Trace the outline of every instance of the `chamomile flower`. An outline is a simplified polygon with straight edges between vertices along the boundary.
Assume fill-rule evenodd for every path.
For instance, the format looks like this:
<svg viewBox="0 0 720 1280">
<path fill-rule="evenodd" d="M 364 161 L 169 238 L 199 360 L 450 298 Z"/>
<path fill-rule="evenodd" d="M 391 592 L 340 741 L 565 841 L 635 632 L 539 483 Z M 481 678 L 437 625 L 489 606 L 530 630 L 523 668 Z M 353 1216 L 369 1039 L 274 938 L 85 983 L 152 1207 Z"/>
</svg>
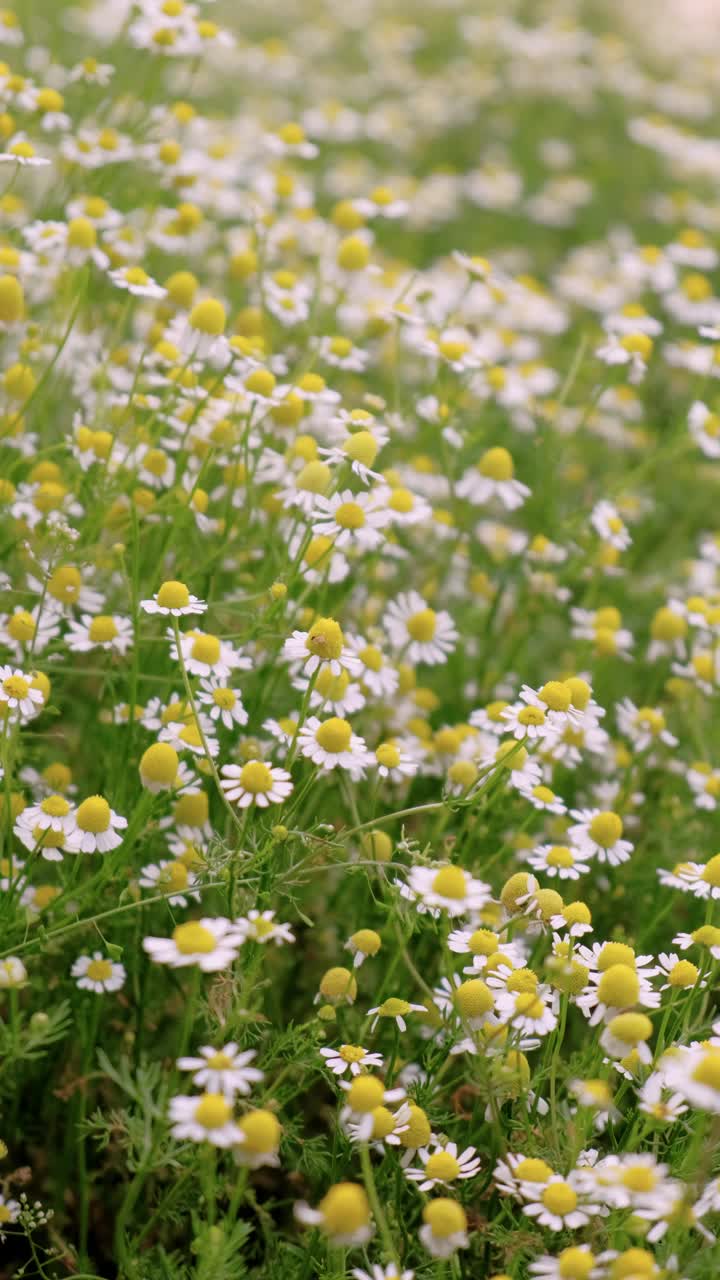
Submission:
<svg viewBox="0 0 720 1280">
<path fill-rule="evenodd" d="M 166 297 L 166 290 L 161 286 L 138 265 L 133 265 L 113 269 L 108 274 L 111 281 L 119 289 L 124 290 L 138 297 L 158 300 Z"/>
<path fill-rule="evenodd" d="M 514 462 L 511 454 L 503 447 L 497 446 L 487 450 L 473 468 L 465 472 L 455 489 L 458 497 L 466 499 L 475 505 L 484 505 L 494 498 L 498 499 L 507 510 L 514 510 L 520 507 L 530 495 L 530 489 L 514 477 Z"/>
<path fill-rule="evenodd" d="M 589 857 L 580 850 L 567 845 L 556 845 L 547 844 L 538 846 L 524 858 L 534 871 L 540 872 L 551 878 L 557 877 L 561 880 L 575 880 L 589 872 L 590 864 Z"/>
<path fill-rule="evenodd" d="M 362 670 L 361 662 L 352 650 L 345 645 L 345 640 L 341 627 L 333 618 L 318 618 L 307 632 L 295 631 L 283 646 L 283 656 L 288 662 L 301 664 L 305 674 L 311 676 L 321 667 L 327 667 L 333 675 L 338 676 L 345 671 L 356 678 Z"/>
<path fill-rule="evenodd" d="M 382 1070 L 383 1064 L 382 1055 L 367 1051 L 363 1046 L 348 1044 L 342 1044 L 336 1049 L 323 1047 L 318 1051 L 325 1060 L 325 1065 L 336 1075 L 343 1075 L 349 1070 L 353 1077 L 374 1067 Z"/>
<path fill-rule="evenodd" d="M 316 716 L 310 716 L 300 730 L 297 738 L 298 748 L 301 754 L 325 771 L 337 768 L 347 770 L 353 779 L 361 778 L 372 761 L 372 757 L 362 738 L 354 733 L 348 721 L 340 717 L 332 717 L 322 722 Z"/>
<path fill-rule="evenodd" d="M 79 957 L 72 965 L 71 974 L 76 980 L 79 988 L 99 994 L 120 990 L 125 983 L 126 971 L 123 965 L 117 962 L 109 960 L 101 951 L 95 951 L 92 956 L 84 955 Z"/>
<path fill-rule="evenodd" d="M 206 709 L 206 713 L 213 722 L 220 720 L 224 727 L 229 730 L 237 725 L 244 726 L 248 721 L 248 714 L 243 705 L 241 693 L 221 680 L 213 677 L 201 680 L 197 694 L 197 702 Z"/>
<path fill-rule="evenodd" d="M 361 1073 L 353 1076 L 350 1082 L 340 1081 L 340 1088 L 345 1092 L 346 1101 L 340 1112 L 340 1122 L 346 1127 L 352 1124 L 355 1141 L 366 1142 L 372 1137 L 377 1109 L 405 1098 L 404 1088 L 386 1089 L 383 1081 L 369 1073 Z"/>
<path fill-rule="evenodd" d="M 180 858 L 144 865 L 141 869 L 138 882 L 141 887 L 150 889 L 160 894 L 166 894 L 169 905 L 177 907 L 187 907 L 191 900 L 200 902 L 200 893 L 196 886 L 198 878 L 193 870 Z"/>
<path fill-rule="evenodd" d="M 33 684 L 33 678 L 20 669 L 5 665 L 0 665 L 0 712 L 7 715 L 12 719 L 20 718 L 25 719 L 35 716 L 42 707 L 45 700 L 41 689 Z"/>
<path fill-rule="evenodd" d="M 184 583 L 173 580 L 169 580 L 162 583 L 156 594 L 151 599 L 140 600 L 140 607 L 148 614 L 177 617 L 201 614 L 206 611 L 207 605 L 189 592 L 188 588 Z"/>
<path fill-rule="evenodd" d="M 243 941 L 243 936 L 229 920 L 220 917 L 202 919 L 177 925 L 170 937 L 160 937 L 148 936 L 143 939 L 143 948 L 156 963 L 168 965 L 175 968 L 196 965 L 204 972 L 216 972 L 230 967 L 236 958 Z"/>
<path fill-rule="evenodd" d="M 118 833 L 128 827 L 127 819 L 116 813 L 102 794 L 86 797 L 72 812 L 72 824 L 67 833 L 68 838 L 66 845 L 68 851 L 75 853 L 106 853 L 120 845 L 124 837 Z"/>
<path fill-rule="evenodd" d="M 416 901 L 421 909 L 437 915 L 444 910 L 451 918 L 480 911 L 490 898 L 490 889 L 487 884 L 473 877 L 461 867 L 448 864 L 444 864 L 432 867 L 415 866 L 410 869 L 407 882 L 403 889 L 404 895 Z"/>
<path fill-rule="evenodd" d="M 208 1091 L 202 1094 L 193 1096 L 177 1095 L 170 1099 L 169 1114 L 172 1136 L 181 1140 L 187 1139 L 194 1142 L 207 1142 L 219 1148 L 228 1148 L 240 1142 L 241 1132 L 234 1118 L 232 1102 L 225 1093 Z"/>
<path fill-rule="evenodd" d="M 311 515 L 313 536 L 332 538 L 333 545 L 344 552 L 354 549 L 361 552 L 373 550 L 380 546 L 384 537 L 382 530 L 388 522 L 389 516 L 386 508 L 372 492 L 355 494 L 350 489 L 326 498 L 317 494 Z"/>
<path fill-rule="evenodd" d="M 271 910 L 263 910 L 251 909 L 246 915 L 235 920 L 234 924 L 244 941 L 252 941 L 263 944 L 271 942 L 278 946 L 292 943 L 296 940 L 289 924 L 274 920 L 275 912 Z"/>
<path fill-rule="evenodd" d="M 251 760 L 243 765 L 222 765 L 221 770 L 221 785 L 224 793 L 230 802 L 244 809 L 254 805 L 264 808 L 270 805 L 283 803 L 292 792 L 293 786 L 289 772 L 277 766 L 271 766 L 260 760 Z"/>
<path fill-rule="evenodd" d="M 450 615 L 445 610 L 434 611 L 419 593 L 412 591 L 401 594 L 388 604 L 385 616 L 385 623 L 393 648 L 401 653 L 404 659 L 413 664 L 439 665 L 445 663 L 449 654 L 454 650 L 459 635 Z"/>
<path fill-rule="evenodd" d="M 423 1210 L 423 1225 L 418 1233 L 421 1242 L 432 1257 L 443 1259 L 450 1257 L 460 1248 L 466 1248 L 470 1245 L 467 1230 L 467 1218 L 464 1210 L 460 1204 L 450 1198 L 440 1197 L 430 1201 Z"/>
<path fill-rule="evenodd" d="M 405 1177 L 410 1181 L 417 1183 L 421 1192 L 432 1190 L 439 1186 L 446 1187 L 455 1181 L 472 1178 L 479 1172 L 481 1162 L 474 1147 L 469 1147 L 458 1153 L 457 1143 L 449 1142 L 445 1144 L 439 1144 L 433 1148 L 422 1148 L 418 1153 L 422 1168 L 409 1167 L 405 1169 Z"/>
<path fill-rule="evenodd" d="M 306 1202 L 297 1202 L 294 1209 L 296 1218 L 303 1224 L 318 1227 L 334 1246 L 346 1247 L 366 1244 L 371 1239 L 374 1230 L 371 1219 L 370 1206 L 364 1189 L 357 1184 L 346 1182 L 333 1185 L 320 1202 L 317 1209 L 313 1210 Z"/>
<path fill-rule="evenodd" d="M 403 1032 L 407 1031 L 406 1017 L 413 1012 L 426 1012 L 424 1005 L 409 1002 L 399 997 L 388 997 L 380 1005 L 368 1009 L 368 1016 L 374 1016 L 370 1030 L 374 1030 L 379 1019 L 393 1019 L 399 1031 Z"/>
<path fill-rule="evenodd" d="M 589 856 L 596 858 L 599 863 L 617 866 L 627 861 L 632 854 L 633 844 L 623 838 L 623 823 L 621 818 L 616 812 L 590 809 L 571 810 L 571 817 L 575 820 L 568 830 L 568 835 L 579 848 Z"/>
<path fill-rule="evenodd" d="M 208 1092 L 223 1095 L 230 1101 L 237 1095 L 248 1096 L 255 1085 L 263 1080 L 265 1074 L 251 1064 L 257 1055 L 255 1050 L 239 1051 L 237 1043 L 231 1041 L 218 1050 L 210 1046 L 201 1046 L 198 1057 L 181 1057 L 176 1063 L 180 1070 L 193 1072 L 193 1083 Z"/>
<path fill-rule="evenodd" d="M 571 1173 L 566 1180 L 556 1173 L 546 1182 L 535 1198 L 530 1199 L 523 1207 L 524 1213 L 552 1231 L 575 1230 L 588 1224 L 592 1217 L 601 1214 L 603 1210 L 602 1206 L 591 1201 L 584 1193 L 582 1178 L 576 1173 Z"/>
<path fill-rule="evenodd" d="M 120 615 L 96 615 L 82 614 L 80 621 L 70 618 L 65 643 L 72 652 L 88 652 L 97 648 L 107 651 L 115 651 L 123 656 L 134 644 L 134 634 L 132 620 Z"/>
</svg>

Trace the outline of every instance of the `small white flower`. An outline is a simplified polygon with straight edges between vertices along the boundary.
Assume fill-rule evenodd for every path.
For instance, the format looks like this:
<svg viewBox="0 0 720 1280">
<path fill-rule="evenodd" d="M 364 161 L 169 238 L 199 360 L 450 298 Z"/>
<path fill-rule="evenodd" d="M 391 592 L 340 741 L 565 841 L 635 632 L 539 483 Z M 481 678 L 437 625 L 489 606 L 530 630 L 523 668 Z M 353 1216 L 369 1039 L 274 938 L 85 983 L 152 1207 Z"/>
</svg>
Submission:
<svg viewBox="0 0 720 1280">
<path fill-rule="evenodd" d="M 426 1192 L 438 1186 L 446 1186 L 457 1180 L 475 1177 L 482 1165 L 474 1147 L 468 1147 L 458 1155 L 457 1145 L 453 1142 L 436 1145 L 433 1149 L 421 1148 L 418 1153 L 422 1165 L 420 1169 L 411 1167 L 405 1170 L 405 1178 L 416 1183 L 421 1192 Z"/>
<path fill-rule="evenodd" d="M 251 760 L 242 766 L 236 765 L 224 765 L 221 769 L 221 786 L 228 800 L 243 809 L 256 805 L 263 809 L 272 804 L 283 803 L 292 792 L 293 786 L 290 773 L 282 768 L 271 766 L 260 760 Z"/>
<path fill-rule="evenodd" d="M 343 1044 L 337 1049 L 326 1047 L 321 1048 L 319 1052 L 325 1060 L 326 1066 L 336 1075 L 341 1075 L 348 1071 L 355 1076 L 368 1069 L 375 1067 L 381 1069 L 383 1065 L 382 1055 L 366 1051 L 362 1046 Z"/>
<path fill-rule="evenodd" d="M 178 1095 L 170 1099 L 169 1115 L 172 1137 L 199 1142 L 206 1141 L 217 1147 L 224 1148 L 233 1146 L 241 1141 L 242 1133 L 233 1116 L 232 1103 L 224 1093 L 207 1092 L 197 1096 Z"/>
<path fill-rule="evenodd" d="M 143 939 L 143 948 L 156 963 L 179 967 L 197 965 L 203 972 L 216 972 L 230 967 L 236 958 L 244 939 L 235 926 L 226 917 L 204 918 L 177 926 L 169 938 L 148 936 Z"/>
<path fill-rule="evenodd" d="M 271 910 L 259 911 L 255 909 L 251 909 L 246 916 L 237 918 L 234 923 L 245 941 L 249 940 L 264 944 L 270 942 L 280 945 L 292 943 L 296 940 L 289 924 L 279 922 L 274 919 L 275 912 Z"/>
<path fill-rule="evenodd" d="M 72 964 L 71 975 L 76 978 L 78 987 L 99 994 L 120 990 L 125 983 L 126 973 L 123 965 L 109 960 L 99 951 L 95 951 L 92 956 L 82 955 Z"/>
<path fill-rule="evenodd" d="M 200 1057 L 183 1057 L 177 1060 L 178 1069 L 193 1072 L 193 1083 L 211 1093 L 221 1093 L 231 1101 L 237 1093 L 247 1097 L 255 1084 L 261 1082 L 265 1074 L 257 1068 L 250 1065 L 256 1056 L 256 1050 L 239 1051 L 236 1042 L 231 1042 L 216 1050 L 211 1046 L 202 1046 L 199 1051 Z"/>
</svg>

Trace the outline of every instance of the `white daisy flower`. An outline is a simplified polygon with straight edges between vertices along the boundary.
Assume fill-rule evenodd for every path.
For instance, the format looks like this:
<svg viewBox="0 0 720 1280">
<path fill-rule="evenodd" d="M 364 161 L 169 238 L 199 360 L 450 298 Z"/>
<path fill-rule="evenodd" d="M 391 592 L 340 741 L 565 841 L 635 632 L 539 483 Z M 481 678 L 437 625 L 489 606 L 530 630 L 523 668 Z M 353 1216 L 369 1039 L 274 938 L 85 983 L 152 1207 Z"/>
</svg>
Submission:
<svg viewBox="0 0 720 1280">
<path fill-rule="evenodd" d="M 212 722 L 220 720 L 226 729 L 232 729 L 237 725 L 244 726 L 248 721 L 248 714 L 243 705 L 240 692 L 230 687 L 221 680 L 211 676 L 200 681 L 200 685 L 196 695 L 198 703 L 207 708 L 207 714 Z"/>
<path fill-rule="evenodd" d="M 202 1046 L 199 1051 L 199 1057 L 182 1057 L 176 1061 L 180 1070 L 193 1072 L 193 1083 L 211 1093 L 223 1094 L 230 1101 L 238 1094 L 245 1096 L 250 1094 L 255 1084 L 263 1080 L 264 1072 L 250 1065 L 257 1055 L 255 1050 L 239 1051 L 237 1043 L 230 1042 L 219 1049 L 209 1046 Z"/>
<path fill-rule="evenodd" d="M 372 755 L 367 749 L 364 739 L 353 733 L 350 724 L 344 718 L 334 717 L 321 722 L 316 716 L 310 716 L 300 730 L 297 738 L 298 748 L 302 754 L 324 770 L 331 770 L 337 767 L 347 770 L 355 781 L 362 778 L 366 769 L 372 762 Z"/>
<path fill-rule="evenodd" d="M 219 1148 L 228 1148 L 240 1142 L 242 1133 L 233 1116 L 232 1101 L 222 1092 L 206 1092 L 200 1095 L 187 1096 L 177 1095 L 170 1099 L 169 1112 L 172 1136 L 179 1139 L 188 1139 L 195 1142 L 207 1142 Z"/>
<path fill-rule="evenodd" d="M 156 963 L 177 967 L 196 965 L 204 972 L 216 972 L 230 967 L 236 958 L 244 939 L 235 926 L 226 917 L 204 918 L 178 925 L 169 938 L 149 936 L 143 939 L 143 948 Z"/>
<path fill-rule="evenodd" d="M 368 1009 L 368 1016 L 375 1016 L 370 1029 L 374 1030 L 380 1018 L 389 1018 L 394 1020 L 399 1031 L 404 1032 L 408 1029 L 405 1019 L 411 1012 L 427 1012 L 424 1005 L 409 1002 L 397 997 L 389 997 L 384 1000 L 381 1005 Z"/>
<path fill-rule="evenodd" d="M 337 1049 L 323 1047 L 318 1051 L 325 1060 L 325 1065 L 336 1075 L 341 1075 L 348 1071 L 354 1076 L 375 1067 L 382 1069 L 384 1061 L 382 1055 L 368 1051 L 361 1046 L 348 1044 L 342 1044 Z"/>
<path fill-rule="evenodd" d="M 208 605 L 191 594 L 184 583 L 172 579 L 163 583 L 156 594 L 151 598 L 140 601 L 140 606 L 147 614 L 178 617 L 205 613 Z"/>
<path fill-rule="evenodd" d="M 371 1238 L 374 1232 L 367 1195 L 362 1187 L 354 1183 L 343 1182 L 333 1185 L 314 1211 L 305 1201 L 295 1202 L 294 1215 L 302 1224 L 319 1227 L 333 1245 L 340 1247 L 364 1246 Z"/>
<path fill-rule="evenodd" d="M 413 665 L 419 664 L 436 665 L 445 663 L 449 654 L 455 649 L 458 636 L 457 630 L 449 613 L 432 609 L 417 591 L 403 593 L 389 602 L 383 618 L 392 646 L 403 655 L 403 659 Z"/>
<path fill-rule="evenodd" d="M 448 1258 L 460 1248 L 469 1247 L 469 1239 L 467 1233 L 467 1220 L 465 1212 L 461 1205 L 452 1199 L 440 1197 L 429 1202 L 423 1210 L 423 1224 L 418 1233 L 420 1241 L 432 1257 L 443 1259 Z"/>
<path fill-rule="evenodd" d="M 456 486 L 457 496 L 468 500 L 474 505 L 483 505 L 496 497 L 507 510 L 514 510 L 521 506 L 530 495 L 530 488 L 514 478 L 514 461 L 508 450 L 502 447 L 493 447 L 485 452 L 475 466 L 466 471 Z"/>
<path fill-rule="evenodd" d="M 603 811 L 594 809 L 570 810 L 570 815 L 575 821 L 569 828 L 567 833 L 571 841 L 590 856 L 595 857 L 599 863 L 616 866 L 628 861 L 635 846 L 629 841 L 622 839 L 623 823 L 619 815 L 611 811 Z"/>
<path fill-rule="evenodd" d="M 110 279 L 117 288 L 127 291 L 133 295 L 156 300 L 166 297 L 167 290 L 150 277 L 142 268 L 137 265 L 119 267 L 112 270 L 108 273 Z"/>
<path fill-rule="evenodd" d="M 241 654 L 227 641 L 222 640 L 213 634 L 193 629 L 180 635 L 180 648 L 186 669 L 189 674 L 207 678 L 214 677 L 221 679 L 227 678 L 235 669 L 247 669 L 252 665 L 250 659 Z M 171 641 L 170 648 L 170 657 L 177 662 L 178 656 L 174 632 L 170 631 L 167 635 Z"/>
<path fill-rule="evenodd" d="M 257 909 L 251 909 L 246 916 L 237 918 L 234 923 L 235 928 L 239 931 L 244 942 L 248 940 L 264 944 L 270 942 L 280 945 L 296 941 L 289 924 L 279 922 L 274 919 L 275 912 L 271 910 L 258 911 Z"/>
<path fill-rule="evenodd" d="M 428 867 L 417 866 L 410 868 L 404 895 L 414 899 L 426 910 L 437 916 L 443 910 L 451 918 L 480 911 L 490 899 L 491 891 L 487 884 L 475 878 L 462 868 L 446 863 Z"/>
<path fill-rule="evenodd" d="M 134 636 L 133 625 L 131 619 L 118 615 L 96 615 L 82 614 L 80 622 L 70 618 L 65 639 L 66 646 L 73 652 L 88 652 L 98 647 L 107 651 L 113 650 L 123 655 L 133 646 Z"/>
<path fill-rule="evenodd" d="M 20 669 L 5 665 L 0 665 L 0 714 L 10 713 L 10 719 L 34 717 L 44 705 L 44 697 L 41 689 L 33 687 L 32 678 Z"/>
<path fill-rule="evenodd" d="M 338 676 L 345 671 L 355 678 L 360 675 L 362 668 L 361 662 L 352 650 L 345 645 L 343 633 L 338 623 L 333 618 L 317 618 L 308 631 L 295 631 L 284 643 L 282 655 L 286 661 L 301 664 L 304 673 L 309 677 L 321 667 L 327 667 L 333 675 Z"/>
<path fill-rule="evenodd" d="M 575 880 L 581 875 L 587 874 L 590 869 L 590 861 L 588 855 L 578 849 L 574 849 L 570 846 L 545 844 L 538 846 L 529 854 L 524 859 L 534 870 L 542 872 L 551 878 Z"/>
<path fill-rule="evenodd" d="M 244 809 L 254 804 L 263 809 L 271 804 L 283 803 L 293 791 L 293 786 L 290 773 L 282 768 L 271 766 L 260 760 L 251 760 L 242 765 L 224 765 L 221 769 L 221 786 L 228 800 L 239 807 Z"/>
<path fill-rule="evenodd" d="M 73 822 L 68 832 L 66 847 L 69 852 L 78 853 L 108 852 L 122 844 L 123 837 L 118 833 L 128 827 L 127 819 L 115 812 L 102 795 L 93 795 L 82 801 L 72 813 Z"/>
<path fill-rule="evenodd" d="M 350 489 L 326 498 L 318 494 L 311 512 L 312 531 L 315 536 L 331 538 L 334 546 L 343 551 L 354 548 L 360 551 L 373 550 L 380 546 L 384 537 L 382 530 L 389 520 L 388 510 L 380 504 L 378 496 L 372 492 L 355 494 Z"/>
<path fill-rule="evenodd" d="M 523 1212 L 536 1220 L 538 1224 L 554 1231 L 575 1230 L 586 1225 L 592 1217 L 606 1214 L 607 1210 L 603 1206 L 586 1199 L 583 1193 L 583 1183 L 577 1172 L 573 1172 L 565 1179 L 555 1173 L 531 1201 L 524 1206 Z"/>
<path fill-rule="evenodd" d="M 469 1179 L 476 1176 L 482 1164 L 474 1147 L 468 1147 L 459 1154 L 456 1142 L 436 1145 L 433 1149 L 421 1148 L 418 1154 L 423 1168 L 405 1168 L 405 1177 L 410 1181 L 417 1183 L 420 1192 L 426 1192 L 438 1186 L 446 1186 L 457 1180 Z"/>
<path fill-rule="evenodd" d="M 167 895 L 168 903 L 176 907 L 186 907 L 191 899 L 200 902 L 200 892 L 193 887 L 197 884 L 197 877 L 181 858 L 165 860 L 142 866 L 138 880 L 139 885 Z"/>
<path fill-rule="evenodd" d="M 76 978 L 78 987 L 99 994 L 120 990 L 125 983 L 126 971 L 122 964 L 108 960 L 101 951 L 95 951 L 92 956 L 82 955 L 72 964 L 71 975 Z"/>
</svg>

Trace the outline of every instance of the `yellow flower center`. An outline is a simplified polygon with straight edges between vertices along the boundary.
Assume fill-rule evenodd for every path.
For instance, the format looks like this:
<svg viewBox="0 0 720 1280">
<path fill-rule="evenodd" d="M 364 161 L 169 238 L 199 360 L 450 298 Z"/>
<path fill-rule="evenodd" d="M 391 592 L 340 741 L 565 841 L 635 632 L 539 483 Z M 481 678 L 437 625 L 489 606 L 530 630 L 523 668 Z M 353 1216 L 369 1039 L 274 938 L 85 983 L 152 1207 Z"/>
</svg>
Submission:
<svg viewBox="0 0 720 1280">
<path fill-rule="evenodd" d="M 233 1064 L 232 1057 L 221 1051 L 210 1056 L 207 1060 L 207 1066 L 211 1069 L 217 1071 L 227 1070 L 232 1068 Z"/>
<path fill-rule="evenodd" d="M 333 754 L 339 754 L 348 750 L 351 742 L 351 726 L 345 719 L 334 717 L 319 725 L 315 733 L 316 742 L 327 752 Z"/>
<path fill-rule="evenodd" d="M 110 827 L 111 813 L 110 806 L 105 798 L 100 795 L 95 795 L 85 799 L 78 807 L 76 818 L 78 826 L 86 832 L 95 833 L 105 832 Z"/>
<path fill-rule="evenodd" d="M 401 757 L 400 752 L 397 747 L 389 743 L 383 743 L 377 748 L 375 753 L 378 764 L 390 769 L 395 768 L 400 764 Z"/>
<path fill-rule="evenodd" d="M 395 997 L 390 997 L 383 1002 L 379 1008 L 380 1015 L 389 1017 L 404 1016 L 410 1012 L 410 1004 L 402 999 Z"/>
<path fill-rule="evenodd" d="M 613 1007 L 627 1007 L 636 1003 L 639 994 L 640 984 L 635 970 L 624 964 L 615 964 L 606 969 L 601 978 L 598 987 L 598 996 L 602 1003 Z"/>
<path fill-rule="evenodd" d="M 558 1257 L 558 1272 L 559 1280 L 588 1280 L 595 1266 L 596 1259 L 593 1253 L 576 1246 L 572 1246 L 563 1250 Z"/>
<path fill-rule="evenodd" d="M 544 708 L 528 705 L 521 708 L 517 716 L 518 723 L 527 727 L 537 727 L 543 725 L 546 719 Z"/>
<path fill-rule="evenodd" d="M 8 632 L 14 641 L 24 644 L 32 640 L 36 630 L 36 623 L 30 614 L 24 610 L 18 610 L 9 620 L 7 627 Z"/>
<path fill-rule="evenodd" d="M 104 982 L 112 977 L 112 965 L 110 961 L 102 959 L 100 960 L 92 960 L 88 966 L 87 971 L 87 975 L 91 980 L 99 982 Z"/>
<path fill-rule="evenodd" d="M 212 1130 L 223 1127 L 230 1119 L 232 1114 L 231 1105 L 222 1094 L 206 1093 L 200 1097 L 195 1109 L 194 1120 L 204 1128 Z"/>
<path fill-rule="evenodd" d="M 97 615 L 92 620 L 89 629 L 89 637 L 93 642 L 102 643 L 111 642 L 118 634 L 118 629 L 112 617 L 108 615 Z"/>
<path fill-rule="evenodd" d="M 339 1056 L 346 1062 L 350 1064 L 361 1062 L 365 1055 L 366 1051 L 363 1047 L 354 1045 L 341 1045 L 338 1051 Z"/>
<path fill-rule="evenodd" d="M 496 447 L 484 452 L 478 464 L 478 469 L 482 475 L 497 482 L 506 482 L 513 478 L 514 466 L 512 457 L 508 450 L 502 447 Z"/>
<path fill-rule="evenodd" d="M 364 527 L 366 522 L 364 510 L 358 503 L 351 501 L 347 501 L 340 504 L 337 508 L 334 514 L 335 523 L 342 529 L 351 530 L 356 530 Z"/>
<path fill-rule="evenodd" d="M 194 660 L 210 666 L 218 662 L 221 650 L 220 640 L 216 636 L 208 634 L 196 634 L 191 649 L 191 655 Z"/>
<path fill-rule="evenodd" d="M 463 1018 L 474 1018 L 483 1015 L 493 1008 L 494 1001 L 492 992 L 481 979 L 471 979 L 459 985 L 455 991 L 453 997 L 456 1008 Z"/>
<path fill-rule="evenodd" d="M 178 609 L 188 607 L 190 594 L 186 585 L 180 581 L 171 580 L 163 583 L 157 593 L 157 603 L 161 608 Z"/>
<path fill-rule="evenodd" d="M 177 949 L 182 955 L 203 954 L 213 953 L 217 946 L 217 942 L 212 932 L 197 922 L 188 922 L 178 926 L 173 930 L 172 937 Z"/>
<path fill-rule="evenodd" d="M 158 878 L 158 885 L 172 892 L 181 891 L 187 887 L 189 879 L 188 869 L 184 861 L 177 860 L 169 862 L 162 868 Z"/>
<path fill-rule="evenodd" d="M 577 1194 L 566 1182 L 555 1182 L 546 1187 L 542 1194 L 543 1205 L 553 1214 L 560 1216 L 564 1216 L 574 1211 L 577 1205 Z"/>
<path fill-rule="evenodd" d="M 425 608 L 410 616 L 406 622 L 408 633 L 414 641 L 421 643 L 428 643 L 433 640 L 436 631 L 437 619 L 435 611 L 430 608 Z"/>
<path fill-rule="evenodd" d="M 348 1104 L 353 1111 L 360 1113 L 370 1112 L 382 1104 L 384 1095 L 384 1087 L 382 1081 L 370 1075 L 359 1075 L 354 1078 L 347 1095 Z"/>
<path fill-rule="evenodd" d="M 68 801 L 60 795 L 55 794 L 45 798 L 41 803 L 41 810 L 50 817 L 63 817 L 67 815 L 70 809 L 70 805 Z"/>
<path fill-rule="evenodd" d="M 323 1218 L 324 1230 L 330 1235 L 350 1235 L 367 1225 L 370 1220 L 370 1208 L 366 1193 L 362 1187 L 355 1183 L 338 1183 L 331 1188 L 318 1206 Z"/>
<path fill-rule="evenodd" d="M 439 1239 L 445 1239 L 451 1236 L 465 1231 L 467 1226 L 467 1218 L 462 1206 L 455 1201 L 441 1196 L 429 1202 L 423 1210 L 423 1221 L 430 1226 L 433 1235 Z"/>
<path fill-rule="evenodd" d="M 515 1175 L 519 1180 L 534 1183 L 542 1183 L 548 1181 L 552 1174 L 552 1169 L 544 1160 L 535 1158 L 527 1158 L 519 1162 L 515 1170 Z"/>
<path fill-rule="evenodd" d="M 332 618 L 320 618 L 312 626 L 308 632 L 306 642 L 306 647 L 308 651 L 324 660 L 338 659 L 342 653 L 344 642 L 343 632 L 338 623 Z"/>
<path fill-rule="evenodd" d="M 454 866 L 447 866 L 440 869 L 433 878 L 432 885 L 433 892 L 443 897 L 455 900 L 462 900 L 466 894 L 466 874 L 462 868 Z"/>
<path fill-rule="evenodd" d="M 223 710 L 231 710 L 235 707 L 237 700 L 235 692 L 231 689 L 224 687 L 214 689 L 212 695 L 214 703 Z"/>
<path fill-rule="evenodd" d="M 280 1142 L 281 1127 L 275 1115 L 269 1111 L 262 1109 L 258 1109 L 248 1113 L 242 1117 L 241 1126 L 244 1137 L 242 1148 L 256 1154 L 265 1154 L 276 1149 Z"/>
<path fill-rule="evenodd" d="M 243 766 L 239 780 L 242 787 L 253 794 L 266 793 L 272 788 L 272 776 L 270 768 L 264 763 L 260 761 L 251 761 Z"/>
<path fill-rule="evenodd" d="M 700 1061 L 693 1072 L 693 1079 L 699 1083 L 706 1085 L 712 1089 L 720 1091 L 720 1049 L 709 1049 Z"/>
<path fill-rule="evenodd" d="M 720 853 L 709 859 L 702 872 L 702 879 L 714 888 L 720 887 Z"/>
<path fill-rule="evenodd" d="M 451 1181 L 457 1178 L 460 1172 L 460 1165 L 456 1158 L 446 1151 L 439 1151 L 430 1156 L 425 1167 L 425 1173 L 428 1178 L 437 1179 L 444 1181 Z"/>
<path fill-rule="evenodd" d="M 620 816 L 611 811 L 605 811 L 594 816 L 589 825 L 589 833 L 591 838 L 602 847 L 610 848 L 621 838 L 623 830 L 623 824 Z"/>
</svg>

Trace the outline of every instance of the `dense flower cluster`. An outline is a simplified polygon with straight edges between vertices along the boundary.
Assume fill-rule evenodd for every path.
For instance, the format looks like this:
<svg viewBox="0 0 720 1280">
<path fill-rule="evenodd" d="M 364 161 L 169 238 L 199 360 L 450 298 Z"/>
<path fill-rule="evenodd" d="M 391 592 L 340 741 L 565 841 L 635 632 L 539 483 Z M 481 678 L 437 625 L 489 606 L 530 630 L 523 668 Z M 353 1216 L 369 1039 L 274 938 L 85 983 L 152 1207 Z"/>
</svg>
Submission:
<svg viewBox="0 0 720 1280">
<path fill-rule="evenodd" d="M 718 53 L 660 16 L 652 32 L 613 5 L 470 4 L 469 0 L 234 5 L 198 0 L 94 0 L 78 8 L 41 1 L 0 12 L 0 852 L 0 1238 L 13 1274 L 117 1274 L 124 1280 L 288 1276 L 367 1280 L 702 1280 L 720 1268 L 720 836 L 720 649 L 720 272 Z"/>
</svg>

